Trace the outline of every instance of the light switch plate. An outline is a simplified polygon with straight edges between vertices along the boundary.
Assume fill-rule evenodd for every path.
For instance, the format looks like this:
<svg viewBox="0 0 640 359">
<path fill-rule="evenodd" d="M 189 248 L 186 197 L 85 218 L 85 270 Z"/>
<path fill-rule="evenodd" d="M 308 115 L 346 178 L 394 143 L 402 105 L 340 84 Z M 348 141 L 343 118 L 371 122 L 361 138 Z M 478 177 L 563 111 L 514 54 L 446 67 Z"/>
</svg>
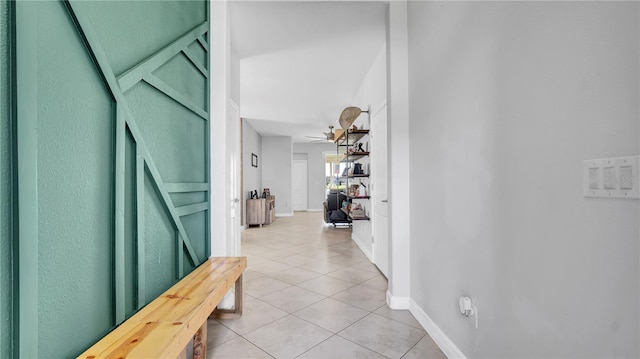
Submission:
<svg viewBox="0 0 640 359">
<path fill-rule="evenodd" d="M 640 156 L 629 156 L 623 157 L 588 160 L 583 161 L 583 193 L 585 197 L 619 198 L 636 199 L 640 199 L 640 186 L 638 168 L 639 170 Z"/>
</svg>

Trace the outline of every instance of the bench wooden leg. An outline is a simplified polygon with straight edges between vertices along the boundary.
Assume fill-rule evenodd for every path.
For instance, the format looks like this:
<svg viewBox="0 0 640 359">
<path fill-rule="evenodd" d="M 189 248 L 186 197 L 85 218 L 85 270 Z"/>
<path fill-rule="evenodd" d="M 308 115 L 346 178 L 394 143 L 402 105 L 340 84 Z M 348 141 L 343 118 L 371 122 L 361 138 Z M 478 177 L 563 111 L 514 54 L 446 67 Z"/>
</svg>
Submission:
<svg viewBox="0 0 640 359">
<path fill-rule="evenodd" d="M 207 334 L 207 330 L 208 324 L 206 320 L 202 327 L 198 330 L 193 338 L 193 359 L 206 359 Z"/>
<path fill-rule="evenodd" d="M 230 319 L 239 318 L 242 314 L 242 295 L 243 291 L 242 284 L 242 280 L 243 276 L 241 274 L 235 283 L 235 300 L 234 309 L 230 310 L 226 309 L 215 309 L 210 318 L 219 319 Z"/>
</svg>

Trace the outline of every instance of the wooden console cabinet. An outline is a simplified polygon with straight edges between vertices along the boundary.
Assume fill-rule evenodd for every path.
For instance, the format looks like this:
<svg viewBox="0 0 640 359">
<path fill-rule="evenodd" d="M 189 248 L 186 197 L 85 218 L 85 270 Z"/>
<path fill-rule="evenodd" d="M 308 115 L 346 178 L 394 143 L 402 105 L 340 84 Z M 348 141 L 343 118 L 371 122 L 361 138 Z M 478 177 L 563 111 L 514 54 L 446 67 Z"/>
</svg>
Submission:
<svg viewBox="0 0 640 359">
<path fill-rule="evenodd" d="M 260 227 L 264 224 L 270 224 L 275 221 L 275 196 L 267 196 L 267 198 L 253 199 L 246 199 L 246 225 L 259 225 Z"/>
<path fill-rule="evenodd" d="M 267 196 L 266 200 L 265 211 L 265 224 L 271 224 L 274 220 L 275 222 L 275 196 Z"/>
<path fill-rule="evenodd" d="M 261 228 L 263 223 L 265 223 L 266 205 L 266 199 L 262 198 L 258 199 L 246 199 L 246 225 L 259 225 Z"/>
</svg>

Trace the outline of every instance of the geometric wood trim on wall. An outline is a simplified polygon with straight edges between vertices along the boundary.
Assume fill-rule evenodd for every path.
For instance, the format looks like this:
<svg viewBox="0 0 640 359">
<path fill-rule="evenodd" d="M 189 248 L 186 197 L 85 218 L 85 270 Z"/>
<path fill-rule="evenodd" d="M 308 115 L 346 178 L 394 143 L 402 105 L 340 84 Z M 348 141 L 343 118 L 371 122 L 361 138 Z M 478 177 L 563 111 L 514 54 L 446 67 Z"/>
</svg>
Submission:
<svg viewBox="0 0 640 359">
<path fill-rule="evenodd" d="M 145 174 L 148 175 L 175 230 L 176 260 L 176 277 L 180 278 L 184 275 L 182 262 L 184 252 L 194 267 L 200 264 L 190 237 L 185 229 L 181 216 L 210 211 L 209 163 L 205 163 L 206 182 L 198 183 L 165 183 L 162 178 L 124 95 L 126 91 L 142 81 L 152 86 L 169 98 L 195 114 L 208 123 L 205 131 L 209 131 L 209 109 L 198 106 L 185 95 L 157 77 L 152 73 L 180 53 L 184 54 L 189 61 L 205 79 L 209 79 L 209 69 L 196 61 L 189 46 L 195 42 L 199 44 L 208 55 L 208 44 L 204 38 L 209 30 L 209 21 L 204 22 L 125 72 L 119 76 L 115 75 L 109 62 L 88 19 L 78 12 L 72 1 L 64 1 L 65 7 L 75 25 L 76 29 L 114 99 L 116 106 L 115 162 L 114 265 L 114 324 L 118 324 L 126 320 L 125 307 L 125 176 L 125 142 L 128 133 L 133 140 L 135 147 L 135 214 L 136 220 L 135 231 L 137 272 L 136 301 L 138 310 L 152 298 L 145 298 L 145 246 L 144 225 L 145 221 L 144 206 Z M 175 206 L 169 194 L 180 192 L 205 192 L 205 201 L 183 206 Z M 209 255 L 209 238 L 205 238 L 205 255 Z M 205 233 L 209 234 L 209 219 Z M 205 148 L 209 149 L 208 139 Z"/>
<path fill-rule="evenodd" d="M 13 220 L 13 272 L 12 345 L 13 357 L 70 357 L 114 328 L 210 256 L 210 182 L 209 29 L 208 0 L 165 4 L 154 2 L 88 2 L 77 0 L 52 1 L 9 1 L 11 86 L 10 100 Z"/>
</svg>

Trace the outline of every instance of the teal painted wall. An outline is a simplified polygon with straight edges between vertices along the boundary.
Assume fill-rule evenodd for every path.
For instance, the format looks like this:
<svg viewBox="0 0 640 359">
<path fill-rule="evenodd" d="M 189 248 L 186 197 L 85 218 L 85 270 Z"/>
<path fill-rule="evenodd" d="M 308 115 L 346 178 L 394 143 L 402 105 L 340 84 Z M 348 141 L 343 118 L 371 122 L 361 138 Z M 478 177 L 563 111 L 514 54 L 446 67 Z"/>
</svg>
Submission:
<svg viewBox="0 0 640 359">
<path fill-rule="evenodd" d="M 57 358 L 80 352 L 88 341 L 106 333 L 112 325 L 112 274 L 111 259 L 112 237 L 113 145 L 114 119 L 113 102 L 100 77 L 68 19 L 64 6 L 58 2 L 41 2 L 38 7 L 38 60 L 37 64 L 38 98 L 38 152 L 39 284 L 38 312 L 39 352 L 41 356 L 45 353 Z M 69 337 L 77 341 L 61 340 L 61 329 Z"/>
<path fill-rule="evenodd" d="M 17 16 L 17 48 L 36 48 L 36 60 L 29 72 L 18 72 L 17 82 L 31 85 L 17 91 L 18 98 L 25 97 L 33 90 L 32 103 L 35 107 L 37 135 L 17 128 L 17 153 L 33 151 L 38 173 L 18 174 L 18 184 L 33 182 L 37 184 L 34 213 L 24 210 L 19 216 L 37 215 L 37 236 L 21 236 L 16 243 L 28 243 L 38 251 L 19 252 L 19 294 L 36 292 L 37 302 L 21 304 L 19 322 L 22 333 L 37 332 L 37 339 L 18 341 L 17 356 L 66 357 L 76 356 L 127 317 L 160 294 L 209 256 L 208 189 L 209 162 L 207 4 L 203 1 L 70 2 L 43 1 L 22 6 L 24 16 Z M 2 279 L 11 274 L 5 269 L 5 225 L 3 216 Z M 2 339 L 5 343 L 5 329 L 5 293 L 2 298 Z M 151 73 L 142 73 L 138 64 L 147 60 L 158 63 L 143 66 Z M 2 215 L 5 207 L 5 179 L 3 170 Z M 179 49 L 164 58 L 160 51 Z M 123 84 L 122 76 L 132 80 L 129 85 Z M 24 113 L 18 104 L 18 122 Z M 2 111 L 2 125 L 9 120 Z M 7 164 L 3 150 L 1 166 Z M 34 29 L 38 36 L 27 36 Z"/>
<path fill-rule="evenodd" d="M 12 260 L 11 203 L 11 169 L 10 165 L 11 157 L 11 147 L 9 105 L 9 48 L 9 3 L 5 0 L 0 0 L 0 357 L 5 358 L 11 357 L 12 339 Z"/>
</svg>

